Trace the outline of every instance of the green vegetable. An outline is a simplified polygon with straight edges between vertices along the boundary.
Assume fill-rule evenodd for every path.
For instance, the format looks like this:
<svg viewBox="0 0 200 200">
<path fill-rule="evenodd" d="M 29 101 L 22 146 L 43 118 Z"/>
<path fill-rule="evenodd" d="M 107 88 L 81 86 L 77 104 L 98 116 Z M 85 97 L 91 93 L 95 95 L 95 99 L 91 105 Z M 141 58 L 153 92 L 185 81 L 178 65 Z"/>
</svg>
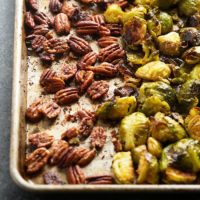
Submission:
<svg viewBox="0 0 200 200">
<path fill-rule="evenodd" d="M 178 0 L 158 0 L 159 7 L 162 9 L 169 9 L 171 7 L 175 5 L 180 1 Z"/>
<path fill-rule="evenodd" d="M 200 46 L 195 46 L 197 47 L 193 47 L 184 52 L 183 56 L 182 56 L 184 61 L 188 64 L 192 65 L 195 64 L 199 63 L 200 61 Z"/>
<path fill-rule="evenodd" d="M 179 11 L 182 15 L 189 16 L 190 16 L 196 13 L 200 10 L 200 0 L 180 0 L 178 5 Z"/>
<path fill-rule="evenodd" d="M 191 79 L 195 79 L 200 80 L 200 64 L 197 64 L 190 73 L 190 77 Z"/>
<path fill-rule="evenodd" d="M 161 143 L 154 138 L 153 137 L 149 137 L 147 141 L 147 145 L 148 151 L 149 152 L 153 155 L 158 158 L 161 156 L 162 151 L 162 147 Z"/>
<path fill-rule="evenodd" d="M 160 15 L 159 13 L 158 18 L 161 24 L 161 30 L 162 34 L 166 34 L 170 32 L 172 30 L 173 26 L 173 22 L 172 18 L 168 13 L 164 12 L 160 12 Z"/>
</svg>

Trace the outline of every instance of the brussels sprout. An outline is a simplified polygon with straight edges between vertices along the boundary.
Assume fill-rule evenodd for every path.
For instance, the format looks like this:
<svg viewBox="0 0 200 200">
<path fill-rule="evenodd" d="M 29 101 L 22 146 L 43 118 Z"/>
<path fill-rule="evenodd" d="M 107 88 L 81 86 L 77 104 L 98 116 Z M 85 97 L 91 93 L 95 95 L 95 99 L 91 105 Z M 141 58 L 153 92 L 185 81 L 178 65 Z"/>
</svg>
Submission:
<svg viewBox="0 0 200 200">
<path fill-rule="evenodd" d="M 161 143 L 156 140 L 155 138 L 151 137 L 149 137 L 147 141 L 147 144 L 148 152 L 155 156 L 155 157 L 160 158 L 162 151 L 162 147 Z"/>
<path fill-rule="evenodd" d="M 179 140 L 179 141 L 164 148 L 162 154 L 160 162 L 160 168 L 163 172 L 169 167 L 173 167 L 181 170 L 195 173 L 200 171 L 200 145 L 198 141 L 193 139 L 188 138 L 186 139 Z"/>
<path fill-rule="evenodd" d="M 170 32 L 172 30 L 173 26 L 173 22 L 172 18 L 168 13 L 164 12 L 160 12 L 160 15 L 159 13 L 158 18 L 161 24 L 161 32 L 162 34 L 166 34 Z"/>
<path fill-rule="evenodd" d="M 140 5 L 145 5 L 152 6 L 153 7 L 158 5 L 158 0 L 135 0 L 135 4 Z"/>
<path fill-rule="evenodd" d="M 181 40 L 179 34 L 175 32 L 171 32 L 165 35 L 159 36 L 158 39 L 159 48 L 160 52 L 164 54 L 165 55 L 172 56 L 176 56 L 180 54 Z"/>
<path fill-rule="evenodd" d="M 179 0 L 158 0 L 159 7 L 162 9 L 168 9 L 179 2 Z"/>
<path fill-rule="evenodd" d="M 141 44 L 145 37 L 147 30 L 147 24 L 145 20 L 136 16 L 132 18 L 132 20 L 127 21 L 123 28 L 123 38 L 125 43 L 129 48 L 133 48 L 132 46 L 138 45 Z"/>
<path fill-rule="evenodd" d="M 187 130 L 189 135 L 190 135 L 190 137 L 199 141 L 200 141 L 200 109 L 199 107 L 195 107 L 190 110 L 190 114 L 186 117 L 185 122 L 185 126 Z"/>
<path fill-rule="evenodd" d="M 146 98 L 146 99 L 142 105 L 140 106 L 139 110 L 144 113 L 148 116 L 151 116 L 157 113 L 158 112 L 162 112 L 166 114 L 168 114 L 170 111 L 170 107 L 168 103 L 161 98 L 157 96 L 153 96 Z"/>
<path fill-rule="evenodd" d="M 150 132 L 153 138 L 154 138 L 162 143 L 169 142 L 174 142 L 184 138 L 185 136 L 186 138 L 186 132 L 181 124 L 170 117 L 168 116 L 166 116 L 162 113 L 158 113 L 154 116 L 155 117 L 151 119 Z"/>
<path fill-rule="evenodd" d="M 179 1 L 178 7 L 179 11 L 182 15 L 189 16 L 193 15 L 194 14 L 200 10 L 200 0 L 183 0 Z"/>
<path fill-rule="evenodd" d="M 136 77 L 144 79 L 149 80 L 155 81 L 160 80 L 167 78 L 169 78 L 171 72 L 170 67 L 166 64 L 160 61 L 153 61 L 139 68 L 138 69 L 135 74 Z"/>
<path fill-rule="evenodd" d="M 200 80 L 200 64 L 197 64 L 190 73 L 190 77 L 191 79 L 195 79 Z"/>
<path fill-rule="evenodd" d="M 97 109 L 96 114 L 96 115 L 102 119 L 107 119 L 114 120 L 121 119 L 126 116 L 129 115 L 135 110 L 136 106 L 136 98 L 133 96 L 129 97 L 116 98 L 116 100 L 112 102 L 113 101 L 109 101 L 104 103 Z"/>
<path fill-rule="evenodd" d="M 121 20 L 122 20 L 122 22 L 124 25 L 135 17 L 135 16 L 140 18 L 144 18 L 146 13 L 147 13 L 147 9 L 143 6 L 136 6 L 138 7 L 134 7 L 129 10 L 125 12 L 124 13 Z"/>
<path fill-rule="evenodd" d="M 159 177 L 159 165 L 157 160 L 156 157 L 149 153 L 145 153 L 143 154 L 142 154 L 139 160 L 139 163 L 137 171 L 138 174 L 137 183 L 141 184 L 144 183 L 150 184 L 154 184 L 158 183 Z"/>
<path fill-rule="evenodd" d="M 200 62 L 200 46 L 195 46 L 197 47 L 193 47 L 184 52 L 183 56 L 182 56 L 184 61 L 188 64 L 192 64 L 190 65 L 196 64 Z"/>
<path fill-rule="evenodd" d="M 119 152 L 114 155 L 112 166 L 112 170 L 114 175 L 114 177 L 117 183 L 122 184 L 129 184 L 133 183 L 134 179 L 134 171 L 133 162 L 131 157 L 131 153 L 129 152 Z"/>
<path fill-rule="evenodd" d="M 160 35 L 161 35 L 162 26 L 161 25 L 160 21 L 154 16 L 153 18 L 147 21 L 147 24 L 148 30 L 153 37 L 155 38 Z"/>
<path fill-rule="evenodd" d="M 177 93 L 177 98 L 179 103 L 181 107 L 183 112 L 187 112 L 188 111 L 193 107 L 197 106 L 199 102 L 198 98 L 200 98 L 200 80 L 195 80 L 189 80 L 181 86 L 178 92 Z"/>
<path fill-rule="evenodd" d="M 142 145 L 135 147 L 133 151 L 132 150 L 133 160 L 137 165 L 138 163 L 140 158 L 143 154 L 147 152 L 147 148 L 146 145 Z"/>
<path fill-rule="evenodd" d="M 111 23 L 119 23 L 124 13 L 120 6 L 116 4 L 113 4 L 109 5 L 104 14 L 104 15 L 106 22 Z"/>
<path fill-rule="evenodd" d="M 192 173 L 185 172 L 178 170 L 174 168 L 168 167 L 165 172 L 164 175 L 163 183 L 164 182 L 168 184 L 173 184 L 171 183 L 180 184 L 182 183 L 185 184 L 193 183 L 196 179 L 197 178 L 196 174 Z"/>
<path fill-rule="evenodd" d="M 133 151 L 135 146 L 138 146 L 146 143 L 149 131 L 149 120 L 144 114 L 139 112 L 135 112 L 135 113 L 125 117 L 121 122 L 119 130 L 120 138 L 121 141 L 123 145 L 124 150 L 129 150 Z"/>
</svg>

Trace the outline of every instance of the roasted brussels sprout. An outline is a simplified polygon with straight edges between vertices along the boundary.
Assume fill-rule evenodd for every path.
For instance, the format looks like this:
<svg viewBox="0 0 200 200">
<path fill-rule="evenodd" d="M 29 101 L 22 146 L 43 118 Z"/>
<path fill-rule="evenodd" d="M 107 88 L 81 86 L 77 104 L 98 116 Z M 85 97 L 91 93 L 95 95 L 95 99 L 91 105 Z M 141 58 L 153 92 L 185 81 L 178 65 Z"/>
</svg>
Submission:
<svg viewBox="0 0 200 200">
<path fill-rule="evenodd" d="M 159 7 L 162 9 L 168 9 L 179 2 L 179 0 L 158 0 Z"/>
<path fill-rule="evenodd" d="M 200 64 L 197 64 L 190 73 L 190 77 L 191 79 L 195 79 L 200 80 Z"/>
<path fill-rule="evenodd" d="M 198 141 L 193 139 L 187 138 L 180 140 L 179 141 L 164 148 L 162 154 L 160 162 L 160 168 L 163 172 L 169 167 L 173 167 L 177 169 L 185 171 L 190 172 L 196 173 L 200 171 L 200 145 Z"/>
<path fill-rule="evenodd" d="M 135 146 L 138 146 L 146 143 L 149 131 L 149 120 L 144 114 L 139 112 L 135 112 L 135 113 L 125 117 L 121 122 L 119 130 L 120 137 L 124 150 L 128 151 L 129 150 L 133 151 Z"/>
<path fill-rule="evenodd" d="M 200 94 L 200 80 L 195 80 L 195 79 L 193 80 L 189 80 L 182 85 L 176 95 L 181 108 L 183 112 L 187 112 L 193 107 L 197 106 L 199 102 Z"/>
<path fill-rule="evenodd" d="M 133 151 L 132 152 L 133 161 L 137 164 L 138 164 L 140 158 L 143 154 L 147 152 L 147 148 L 146 145 L 142 145 L 135 147 Z"/>
<path fill-rule="evenodd" d="M 112 4 L 108 6 L 104 14 L 104 15 L 106 22 L 111 23 L 119 23 L 124 13 L 120 6 L 116 4 Z"/>
<path fill-rule="evenodd" d="M 140 5 L 145 5 L 152 6 L 153 7 L 158 5 L 158 0 L 135 0 L 135 4 Z"/>
<path fill-rule="evenodd" d="M 147 24 L 145 20 L 139 17 L 136 17 L 136 16 L 132 18 L 132 20 L 127 21 L 123 28 L 123 38 L 125 43 L 129 48 L 133 48 L 134 50 L 134 46 L 137 45 L 141 44 L 145 37 L 147 30 Z"/>
<path fill-rule="evenodd" d="M 189 115 L 186 117 L 185 122 L 185 126 L 190 137 L 199 141 L 200 141 L 200 108 L 198 107 L 196 107 L 191 109 Z"/>
<path fill-rule="evenodd" d="M 147 146 L 148 152 L 155 156 L 155 157 L 160 158 L 162 151 L 162 147 L 161 143 L 154 138 L 153 137 L 149 137 L 147 141 Z"/>
<path fill-rule="evenodd" d="M 188 183 L 186 184 L 193 183 L 196 179 L 197 177 L 195 173 L 190 173 L 181 171 L 171 167 L 168 167 L 164 173 L 163 183 L 164 182 L 168 184 L 173 184 L 171 183 L 180 184 L 182 183 L 184 184 Z"/>
<path fill-rule="evenodd" d="M 190 16 L 194 14 L 200 10 L 200 0 L 180 0 L 178 6 L 179 12 L 183 15 Z"/>
<path fill-rule="evenodd" d="M 186 137 L 186 132 L 181 124 L 175 120 L 168 116 L 166 116 L 162 113 L 158 113 L 154 116 L 155 117 L 151 119 L 150 132 L 153 138 L 154 138 L 162 143 L 171 142 L 175 142 Z"/>
<path fill-rule="evenodd" d="M 162 34 L 166 34 L 170 32 L 171 31 L 172 31 L 173 26 L 173 22 L 172 18 L 168 13 L 164 12 L 160 12 L 160 15 L 159 13 L 158 18 L 161 24 L 161 32 Z"/>
<path fill-rule="evenodd" d="M 158 183 L 159 177 L 159 165 L 157 160 L 156 157 L 151 154 L 147 152 L 143 154 L 142 154 L 139 160 L 138 168 L 137 171 L 138 175 L 137 182 L 139 184 L 145 183 L 150 184 L 154 184 Z"/>
<path fill-rule="evenodd" d="M 175 32 L 171 32 L 165 35 L 159 36 L 158 39 L 159 49 L 162 54 L 169 56 L 176 56 L 180 54 L 181 40 L 179 34 Z"/>
<path fill-rule="evenodd" d="M 188 64 L 192 65 L 195 64 L 199 63 L 200 61 L 200 46 L 195 46 L 197 47 L 193 47 L 184 52 L 183 56 L 182 56 L 184 61 Z"/>
<path fill-rule="evenodd" d="M 121 119 L 126 116 L 129 115 L 135 110 L 136 106 L 136 98 L 133 96 L 128 97 L 116 98 L 116 100 L 114 101 L 109 101 L 104 103 L 97 109 L 96 114 L 99 118 L 103 119 L 107 119 L 114 120 Z"/>
<path fill-rule="evenodd" d="M 162 27 L 160 22 L 157 18 L 157 17 L 154 16 L 153 18 L 147 21 L 147 25 L 149 33 L 155 38 L 160 35 L 161 35 Z"/>
<path fill-rule="evenodd" d="M 166 79 L 164 78 L 169 78 L 171 72 L 170 67 L 166 64 L 160 61 L 153 61 L 139 68 L 138 69 L 135 74 L 136 77 L 148 80 L 156 81 Z"/>
<path fill-rule="evenodd" d="M 112 170 L 114 175 L 114 177 L 117 183 L 122 184 L 129 184 L 133 183 L 134 179 L 134 171 L 133 162 L 131 157 L 131 153 L 129 152 L 120 152 L 116 154 L 115 153 L 113 160 L 112 166 Z"/>
</svg>

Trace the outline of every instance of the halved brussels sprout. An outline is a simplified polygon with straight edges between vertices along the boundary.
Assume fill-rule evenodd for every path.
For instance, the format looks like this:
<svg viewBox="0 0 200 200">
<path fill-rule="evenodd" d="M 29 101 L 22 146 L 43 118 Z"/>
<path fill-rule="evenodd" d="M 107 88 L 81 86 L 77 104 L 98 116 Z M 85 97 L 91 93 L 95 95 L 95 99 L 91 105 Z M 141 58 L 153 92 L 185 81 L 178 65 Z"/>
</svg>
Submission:
<svg viewBox="0 0 200 200">
<path fill-rule="evenodd" d="M 195 80 L 189 80 L 181 86 L 178 92 L 177 93 L 177 98 L 181 108 L 183 112 L 187 112 L 193 107 L 197 106 L 199 102 L 198 98 L 200 98 L 200 80 Z"/>
<path fill-rule="evenodd" d="M 109 101 L 104 103 L 97 109 L 96 114 L 99 118 L 104 119 L 109 119 L 114 120 L 121 119 L 126 116 L 129 115 L 135 110 L 136 106 L 136 98 L 133 96 L 128 97 L 116 98 L 115 101 Z"/>
<path fill-rule="evenodd" d="M 133 163 L 132 159 L 131 154 L 130 152 L 119 152 L 114 155 L 112 166 L 112 170 L 114 175 L 114 177 L 117 183 L 122 184 L 129 184 L 133 183 L 134 179 L 134 170 Z"/>
<path fill-rule="evenodd" d="M 133 151 L 135 147 L 146 143 L 148 137 L 149 129 L 149 120 L 144 114 L 139 112 L 135 112 L 135 113 L 125 117 L 121 122 L 119 130 L 120 137 L 124 150 L 128 151 L 129 150 Z"/>
<path fill-rule="evenodd" d="M 190 137 L 199 141 L 200 141 L 200 109 L 199 107 L 195 107 L 190 110 L 190 114 L 186 117 L 185 122 L 185 126 L 187 130 L 189 135 L 190 135 Z"/>
<path fill-rule="evenodd" d="M 120 6 L 116 4 L 112 4 L 108 6 L 104 14 L 104 15 L 106 22 L 111 23 L 119 23 L 124 13 Z"/>
<path fill-rule="evenodd" d="M 147 25 L 149 33 L 155 38 L 160 35 L 161 35 L 162 27 L 160 22 L 157 18 L 157 17 L 154 16 L 153 18 L 147 21 Z"/>
<path fill-rule="evenodd" d="M 160 12 L 160 15 L 159 13 L 158 18 L 161 24 L 161 30 L 162 34 L 166 34 L 170 32 L 172 30 L 173 26 L 173 21 L 171 15 L 167 14 L 169 13 L 164 12 Z"/>
<path fill-rule="evenodd" d="M 193 15 L 194 14 L 200 10 L 200 0 L 180 0 L 178 5 L 179 11 L 182 15 L 189 16 Z"/>
<path fill-rule="evenodd" d="M 153 7 L 158 5 L 158 0 L 135 0 L 135 2 L 134 3 L 138 5 L 145 5 L 152 6 Z"/>
<path fill-rule="evenodd" d="M 154 138 L 162 143 L 169 142 L 175 142 L 186 137 L 186 132 L 181 124 L 175 120 L 168 116 L 166 116 L 162 113 L 158 113 L 154 116 L 155 117 L 151 119 L 150 132 L 153 138 Z"/>
<path fill-rule="evenodd" d="M 171 74 L 171 70 L 169 66 L 163 62 L 159 61 L 153 61 L 139 68 L 138 69 L 135 74 L 136 77 L 144 79 L 149 80 L 155 81 L 160 80 L 167 78 L 169 78 L 170 74 Z"/>
<path fill-rule="evenodd" d="M 185 172 L 178 170 L 174 168 L 168 167 L 165 172 L 164 175 L 164 177 L 163 182 L 169 184 L 175 183 L 176 184 L 183 184 L 181 183 L 186 184 L 193 183 L 196 179 L 197 178 L 196 174 L 192 173 Z"/>
<path fill-rule="evenodd" d="M 200 64 L 197 64 L 190 73 L 190 78 L 193 79 L 200 80 Z"/>
<path fill-rule="evenodd" d="M 160 52 L 164 54 L 165 55 L 172 56 L 176 56 L 180 54 L 181 40 L 179 34 L 175 32 L 171 32 L 165 35 L 159 36 L 158 39 L 159 48 Z"/>
<path fill-rule="evenodd" d="M 200 62 L 200 46 L 195 46 L 197 47 L 193 47 L 184 52 L 183 56 L 182 56 L 184 61 L 188 64 L 192 64 L 190 65 L 196 64 Z"/>
<path fill-rule="evenodd" d="M 154 138 L 153 137 L 149 137 L 147 141 L 147 144 L 148 152 L 155 156 L 155 157 L 160 158 L 162 151 L 162 147 L 161 143 Z"/>
<path fill-rule="evenodd" d="M 137 171 L 138 175 L 137 182 L 139 184 L 147 183 L 148 184 L 154 184 L 158 183 L 159 177 L 159 165 L 157 160 L 156 157 L 151 154 L 147 152 L 147 153 L 142 154 L 139 160 L 138 168 Z"/>
<path fill-rule="evenodd" d="M 173 167 L 180 170 L 196 173 L 200 171 L 200 145 L 198 141 L 190 138 L 185 139 L 179 140 L 179 141 L 164 148 L 162 154 L 160 162 L 160 168 L 163 172 L 169 167 Z"/>
<path fill-rule="evenodd" d="M 125 43 L 129 48 L 133 48 L 133 46 L 141 44 L 145 37 L 147 30 L 147 24 L 145 20 L 139 17 L 136 17 L 136 16 L 132 18 L 132 20 L 127 21 L 123 28 L 123 38 Z"/>
<path fill-rule="evenodd" d="M 132 152 L 133 161 L 137 164 L 138 164 L 140 158 L 143 154 L 147 152 L 147 148 L 146 145 L 142 145 L 135 147 L 133 151 Z"/>
<path fill-rule="evenodd" d="M 158 0 L 159 7 L 162 9 L 169 9 L 171 7 L 175 5 L 180 1 L 178 0 Z"/>
</svg>

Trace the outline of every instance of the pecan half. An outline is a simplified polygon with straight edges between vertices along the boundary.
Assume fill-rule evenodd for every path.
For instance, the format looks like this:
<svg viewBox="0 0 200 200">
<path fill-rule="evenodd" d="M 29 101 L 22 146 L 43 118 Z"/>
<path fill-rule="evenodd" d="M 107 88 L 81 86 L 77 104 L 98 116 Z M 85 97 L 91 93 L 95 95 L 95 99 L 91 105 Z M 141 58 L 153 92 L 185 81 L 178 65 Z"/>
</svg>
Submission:
<svg viewBox="0 0 200 200">
<path fill-rule="evenodd" d="M 66 174 L 68 183 L 71 184 L 84 184 L 85 182 L 85 176 L 83 172 L 79 166 L 77 165 L 73 166 L 71 166 L 66 169 Z"/>
<path fill-rule="evenodd" d="M 98 23 L 95 22 L 91 20 L 81 20 L 83 21 L 79 21 L 76 25 L 76 31 L 78 35 L 89 35 L 98 33 L 98 27 L 99 27 Z"/>
<path fill-rule="evenodd" d="M 92 147 L 97 149 L 101 149 L 104 145 L 106 141 L 106 133 L 103 127 L 97 126 L 99 127 L 94 127 L 92 131 L 90 136 L 91 138 L 90 137 L 91 145 Z"/>
<path fill-rule="evenodd" d="M 76 82 L 80 85 L 80 92 L 82 93 L 90 86 L 93 81 L 94 75 L 95 74 L 91 71 L 90 71 L 81 70 L 77 72 L 75 78 L 76 78 Z"/>
<path fill-rule="evenodd" d="M 47 80 L 53 77 L 57 76 L 55 71 L 52 70 L 48 68 L 46 69 L 42 72 L 42 73 L 40 77 L 40 81 L 39 81 L 41 86 L 43 86 L 44 87 L 46 83 Z"/>
<path fill-rule="evenodd" d="M 39 6 L 38 5 L 38 1 L 36 0 L 27 0 L 28 5 L 32 10 L 37 11 Z"/>
<path fill-rule="evenodd" d="M 99 14 L 95 15 L 90 16 L 90 19 L 98 24 L 99 26 L 104 25 L 105 25 L 105 20 L 103 15 Z"/>
<path fill-rule="evenodd" d="M 67 1 L 64 1 L 61 9 L 61 12 L 67 15 L 70 19 L 74 17 L 72 16 L 79 14 L 80 13 L 80 9 L 76 6 L 75 6 Z"/>
<path fill-rule="evenodd" d="M 71 127 L 73 128 L 70 128 L 63 133 L 62 132 L 61 139 L 64 140 L 69 140 L 73 138 L 78 136 L 79 132 L 77 128 L 75 127 Z"/>
<path fill-rule="evenodd" d="M 79 99 L 78 90 L 77 88 L 73 87 L 68 87 L 70 88 L 63 89 L 59 91 L 55 94 L 55 100 L 58 104 L 62 105 L 71 103 L 77 101 Z"/>
<path fill-rule="evenodd" d="M 92 52 L 92 50 L 88 42 L 81 38 L 73 35 L 69 38 L 68 43 L 70 47 L 73 52 L 80 55 L 84 55 L 90 52 L 91 50 Z"/>
<path fill-rule="evenodd" d="M 117 68 L 112 64 L 110 63 L 104 62 L 99 65 L 97 66 L 90 66 L 86 67 L 86 70 L 89 70 L 95 73 L 96 74 L 106 77 L 115 77 L 117 72 Z"/>
<path fill-rule="evenodd" d="M 30 135 L 28 139 L 30 145 L 36 148 L 47 147 L 47 148 L 50 147 L 54 140 L 54 136 L 50 134 L 46 131 L 41 132 L 35 133 Z"/>
<path fill-rule="evenodd" d="M 74 64 L 70 64 L 72 65 L 64 65 L 61 70 L 60 76 L 64 81 L 68 81 L 70 79 L 74 77 L 77 71 L 77 66 Z"/>
<path fill-rule="evenodd" d="M 49 54 L 45 52 L 43 52 L 39 54 L 40 59 L 44 62 L 46 63 L 50 63 L 55 60 L 55 55 L 53 54 Z"/>
<path fill-rule="evenodd" d="M 48 41 L 47 40 L 44 36 L 40 35 L 36 35 L 34 39 L 32 40 L 31 45 L 33 50 L 38 53 L 39 51 L 40 53 L 43 49 L 43 46 L 44 42 Z"/>
<path fill-rule="evenodd" d="M 48 101 L 48 102 L 43 103 L 40 108 L 40 109 L 44 116 L 45 116 L 50 119 L 54 119 L 55 118 L 60 114 L 61 110 L 60 106 L 56 104 L 56 103 L 52 101 Z"/>
<path fill-rule="evenodd" d="M 127 67 L 129 66 L 127 66 L 123 63 L 121 63 L 117 65 L 117 67 L 119 72 L 124 78 L 129 77 L 133 77 L 134 75 L 134 73 Z"/>
<path fill-rule="evenodd" d="M 63 4 L 59 1 L 61 0 L 50 0 L 49 7 L 50 11 L 53 13 L 59 13 L 61 9 L 62 5 Z"/>
<path fill-rule="evenodd" d="M 128 86 L 125 86 L 117 88 L 114 90 L 114 94 L 117 96 L 123 97 L 130 96 L 131 96 L 135 93 L 135 89 L 132 87 Z"/>
<path fill-rule="evenodd" d="M 67 53 L 69 51 L 69 47 L 66 40 L 58 39 L 53 38 L 53 39 L 48 40 L 43 44 L 44 48 L 45 51 L 50 54 L 60 54 Z"/>
<path fill-rule="evenodd" d="M 99 60 L 103 62 L 112 62 L 118 59 L 121 59 L 125 57 L 125 50 L 124 52 L 123 48 L 121 48 L 119 44 L 113 44 L 111 45 L 110 45 L 100 50 L 99 55 Z"/>
<path fill-rule="evenodd" d="M 52 19 L 45 14 L 46 13 L 40 12 L 36 12 L 34 15 L 34 19 L 37 24 L 45 24 L 51 26 L 52 26 Z"/>
<path fill-rule="evenodd" d="M 118 38 L 111 36 L 104 36 L 106 37 L 101 37 L 98 41 L 98 45 L 102 48 L 104 48 L 110 45 L 118 42 Z"/>
<path fill-rule="evenodd" d="M 122 25 L 120 24 L 106 24 L 106 27 L 110 30 L 110 34 L 113 36 L 121 36 L 122 29 Z"/>
<path fill-rule="evenodd" d="M 34 30 L 35 24 L 35 23 L 33 15 L 32 16 L 31 12 L 26 12 L 25 19 L 25 24 L 28 28 L 32 30 L 33 28 Z"/>
<path fill-rule="evenodd" d="M 86 117 L 82 119 L 79 126 L 79 134 L 84 137 L 88 137 L 91 133 L 94 126 L 94 122 L 92 118 L 90 118 Z"/>
<path fill-rule="evenodd" d="M 45 36 L 49 31 L 49 26 L 45 24 L 43 24 L 35 26 L 33 34 L 37 35 L 41 35 Z"/>
<path fill-rule="evenodd" d="M 91 176 L 86 178 L 86 184 L 112 184 L 114 183 L 113 178 L 112 176 L 108 175 L 100 175 L 98 176 Z"/>
<path fill-rule="evenodd" d="M 55 19 L 54 23 L 55 21 L 55 29 L 56 33 L 61 35 L 62 34 L 68 34 L 70 31 L 71 27 L 70 22 L 67 15 L 63 13 L 60 13 L 56 15 Z"/>
<path fill-rule="evenodd" d="M 110 36 L 111 34 L 111 33 L 110 29 L 105 26 L 101 25 L 99 28 L 99 34 L 101 37 Z"/>
<path fill-rule="evenodd" d="M 117 152 L 122 151 L 122 145 L 120 141 L 119 136 L 118 136 L 116 131 L 114 130 L 112 131 L 111 132 L 112 142 L 114 146 L 115 151 Z"/>
<path fill-rule="evenodd" d="M 43 114 L 40 109 L 40 107 L 42 103 L 42 99 L 38 99 L 36 100 L 27 108 L 26 113 L 26 119 L 31 122 L 35 123 L 40 121 L 42 119 L 43 115 Z"/>
<path fill-rule="evenodd" d="M 49 156 L 49 151 L 47 149 L 43 148 L 39 148 L 37 149 L 28 155 L 26 159 L 26 168 L 27 166 L 26 172 L 29 174 L 33 174 L 40 171 L 46 164 L 48 162 Z"/>
<path fill-rule="evenodd" d="M 85 69 L 86 66 L 90 66 L 95 64 L 97 60 L 98 55 L 94 52 L 92 52 L 94 51 L 90 52 L 83 56 L 77 64 L 77 66 L 81 69 Z"/>
<path fill-rule="evenodd" d="M 87 111 L 89 110 L 81 109 L 83 110 L 78 110 L 75 115 L 81 120 L 83 120 L 85 118 L 91 119 L 94 123 L 96 120 L 95 112 Z"/>
<path fill-rule="evenodd" d="M 51 171 L 44 173 L 43 176 L 44 183 L 48 185 L 63 185 L 64 183 L 58 175 L 57 173 L 53 172 L 49 172 Z"/>
<path fill-rule="evenodd" d="M 88 95 L 94 100 L 98 99 L 102 97 L 108 92 L 109 88 L 109 86 L 107 82 L 102 80 L 100 81 L 94 81 L 90 86 L 87 91 Z"/>
</svg>

